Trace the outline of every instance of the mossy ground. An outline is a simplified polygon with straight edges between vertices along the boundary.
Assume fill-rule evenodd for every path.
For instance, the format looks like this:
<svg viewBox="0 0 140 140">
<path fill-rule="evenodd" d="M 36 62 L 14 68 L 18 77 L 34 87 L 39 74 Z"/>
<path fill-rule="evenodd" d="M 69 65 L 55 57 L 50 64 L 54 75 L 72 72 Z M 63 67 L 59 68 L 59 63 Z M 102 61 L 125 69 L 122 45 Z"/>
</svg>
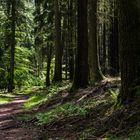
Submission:
<svg viewBox="0 0 140 140">
<path fill-rule="evenodd" d="M 0 105 L 6 104 L 11 101 L 14 96 L 14 95 L 4 93 L 0 93 Z"/>
<path fill-rule="evenodd" d="M 38 90 L 32 94 L 24 105 L 25 109 L 29 109 L 29 112 L 18 116 L 18 119 L 25 123 L 32 123 L 37 127 L 41 128 L 43 132 L 41 135 L 44 140 L 49 138 L 61 140 L 86 140 L 90 139 L 92 140 L 96 139 L 113 140 L 140 140 L 140 126 L 139 128 L 140 120 L 140 109 L 139 111 L 140 105 L 137 103 L 129 104 L 126 106 L 119 106 L 115 107 L 119 91 L 120 81 L 113 79 L 111 80 L 104 81 L 94 87 L 90 87 L 86 89 L 81 89 L 77 91 L 73 94 L 69 93 L 68 88 L 71 86 L 66 83 L 62 85 L 55 85 L 55 88 L 51 87 L 47 89 L 42 90 Z M 53 91 L 50 90 L 53 89 Z"/>
</svg>

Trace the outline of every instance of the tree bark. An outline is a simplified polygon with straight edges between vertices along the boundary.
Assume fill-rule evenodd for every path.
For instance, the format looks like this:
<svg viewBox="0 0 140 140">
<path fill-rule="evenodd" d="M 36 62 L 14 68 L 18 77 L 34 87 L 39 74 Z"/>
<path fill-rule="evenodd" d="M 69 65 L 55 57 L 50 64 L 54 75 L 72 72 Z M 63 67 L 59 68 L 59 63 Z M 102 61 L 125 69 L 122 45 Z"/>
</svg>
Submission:
<svg viewBox="0 0 140 140">
<path fill-rule="evenodd" d="M 11 40 L 10 44 L 11 42 L 10 47 L 11 45 L 10 52 L 10 56 L 11 54 L 10 59 L 10 66 L 9 77 L 8 92 L 12 92 L 14 88 L 14 72 L 15 58 L 15 47 L 16 43 L 15 36 L 16 20 L 16 15 L 15 10 L 16 12 L 16 6 L 15 8 L 16 3 L 15 0 L 11 0 Z"/>
<path fill-rule="evenodd" d="M 112 4 L 110 8 L 111 12 L 110 14 L 114 16 L 110 17 L 111 21 L 110 30 L 109 43 L 108 50 L 108 54 L 109 70 L 109 74 L 112 76 L 118 76 L 119 74 L 119 51 L 118 36 L 118 11 L 117 6 L 116 2 L 117 4 L 116 0 L 113 0 Z"/>
<path fill-rule="evenodd" d="M 84 88 L 87 87 L 88 83 L 88 36 L 87 19 L 87 0 L 79 0 L 77 1 L 78 11 L 78 40 L 77 49 L 76 58 L 75 71 L 74 80 L 73 84 L 72 89 L 73 90 L 80 88 Z"/>
<path fill-rule="evenodd" d="M 120 58 L 121 64 L 121 80 L 122 78 L 121 92 L 119 96 L 119 101 L 121 101 L 123 103 L 127 103 L 134 100 L 139 97 L 140 87 L 139 83 L 140 81 L 140 4 L 139 0 L 119 0 L 119 32 L 120 36 L 121 60 Z"/>
<path fill-rule="evenodd" d="M 62 80 L 62 53 L 61 38 L 61 18 L 59 4 L 58 0 L 55 0 L 54 3 L 55 19 L 55 35 L 54 33 L 55 39 L 55 68 L 53 81 L 56 82 L 61 82 Z"/>
<path fill-rule="evenodd" d="M 73 40 L 74 33 L 73 35 L 74 32 L 73 19 L 73 11 L 74 9 L 73 4 L 74 4 L 73 0 L 70 0 L 69 3 L 69 30 L 68 28 L 69 36 L 69 69 L 70 81 L 72 81 L 74 76 L 74 44 L 73 46 L 74 42 L 74 38 Z"/>
<path fill-rule="evenodd" d="M 48 45 L 47 48 L 48 46 L 47 55 L 47 66 L 46 79 L 46 86 L 47 88 L 50 84 L 50 74 L 51 66 L 52 52 L 52 47 L 49 43 Z"/>
<path fill-rule="evenodd" d="M 95 84 L 95 82 L 100 81 L 102 78 L 101 72 L 99 66 L 98 56 L 97 45 L 97 0 L 89 0 L 89 19 L 88 17 L 89 23 L 89 49 L 88 47 L 89 53 L 88 52 L 89 56 L 89 66 L 90 78 L 90 82 L 91 84 Z"/>
</svg>

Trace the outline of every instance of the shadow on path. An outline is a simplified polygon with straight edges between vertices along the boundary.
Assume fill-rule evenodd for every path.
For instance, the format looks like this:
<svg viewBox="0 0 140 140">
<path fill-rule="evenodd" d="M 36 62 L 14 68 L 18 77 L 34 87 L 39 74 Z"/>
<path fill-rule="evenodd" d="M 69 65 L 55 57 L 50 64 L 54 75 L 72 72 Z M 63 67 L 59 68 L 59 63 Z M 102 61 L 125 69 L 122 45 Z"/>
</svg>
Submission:
<svg viewBox="0 0 140 140">
<path fill-rule="evenodd" d="M 27 100 L 27 96 L 18 96 L 14 98 L 13 101 L 10 102 L 4 105 L 0 105 L 0 140 L 37 140 L 37 129 L 35 128 L 31 128 L 27 126 L 27 128 L 23 127 L 25 128 L 22 127 L 22 123 L 17 121 L 14 116 L 24 112 L 23 107 L 22 109 L 23 103 Z"/>
</svg>

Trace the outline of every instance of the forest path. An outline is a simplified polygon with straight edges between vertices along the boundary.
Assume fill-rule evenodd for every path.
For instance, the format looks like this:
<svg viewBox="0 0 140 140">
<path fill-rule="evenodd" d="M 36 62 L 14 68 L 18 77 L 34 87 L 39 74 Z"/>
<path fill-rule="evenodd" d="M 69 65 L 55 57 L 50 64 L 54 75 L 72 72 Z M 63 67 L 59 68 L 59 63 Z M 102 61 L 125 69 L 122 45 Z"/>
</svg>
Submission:
<svg viewBox="0 0 140 140">
<path fill-rule="evenodd" d="M 15 97 L 14 97 L 12 101 L 6 104 L 2 105 L 0 105 L 0 140 L 37 140 L 37 129 L 31 126 L 22 127 L 22 122 L 18 122 L 15 118 L 15 116 L 20 114 L 23 113 L 24 113 L 23 107 L 23 103 L 28 99 L 28 97 L 24 95 L 19 95 Z"/>
</svg>

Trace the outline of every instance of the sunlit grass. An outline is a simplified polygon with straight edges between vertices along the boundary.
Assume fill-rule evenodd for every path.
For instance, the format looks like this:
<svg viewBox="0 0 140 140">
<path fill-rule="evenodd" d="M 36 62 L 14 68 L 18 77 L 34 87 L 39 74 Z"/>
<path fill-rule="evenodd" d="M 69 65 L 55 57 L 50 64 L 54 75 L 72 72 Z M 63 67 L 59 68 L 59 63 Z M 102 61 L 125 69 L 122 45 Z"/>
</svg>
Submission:
<svg viewBox="0 0 140 140">
<path fill-rule="evenodd" d="M 33 86 L 31 87 L 22 87 L 22 89 L 18 90 L 20 89 L 16 89 L 15 92 L 15 94 L 20 95 L 27 95 L 32 93 L 35 92 L 35 91 L 43 88 L 43 86 Z"/>
<path fill-rule="evenodd" d="M 6 104 L 11 101 L 11 98 L 2 96 L 0 94 L 0 105 L 5 104 Z"/>
<path fill-rule="evenodd" d="M 36 106 L 44 103 L 45 102 L 46 102 L 60 91 L 70 87 L 71 84 L 63 83 L 61 84 L 59 84 L 53 85 L 49 87 L 48 88 L 48 89 L 41 91 L 41 90 L 38 92 L 34 91 L 34 93 L 24 104 L 25 109 L 31 109 Z"/>
<path fill-rule="evenodd" d="M 36 94 L 32 96 L 27 100 L 28 101 L 24 103 L 24 107 L 27 109 L 30 109 L 39 104 L 46 101 L 48 99 L 46 94 L 42 95 L 43 94 Z"/>
<path fill-rule="evenodd" d="M 16 96 L 11 93 L 0 93 L 0 97 L 5 97 L 12 98 Z"/>
<path fill-rule="evenodd" d="M 65 103 L 66 104 L 59 104 L 50 110 L 47 111 L 42 113 L 37 113 L 35 116 L 38 121 L 37 124 L 41 125 L 56 121 L 57 120 L 69 117 L 80 116 L 84 116 L 89 113 L 90 113 L 93 108 L 95 108 L 101 104 L 105 103 L 108 101 L 104 99 L 104 98 L 100 100 L 97 100 L 93 98 L 91 99 L 85 100 L 77 103 L 73 101 Z"/>
<path fill-rule="evenodd" d="M 0 92 L 0 105 L 9 103 L 12 99 L 13 98 L 16 96 L 10 93 L 6 93 Z"/>
<path fill-rule="evenodd" d="M 64 104 L 62 104 L 60 103 L 55 105 L 52 109 L 48 110 L 45 112 L 40 113 L 36 113 L 34 116 L 38 121 L 37 120 L 37 124 L 42 125 L 42 124 L 46 124 L 53 121 L 67 117 L 78 116 L 83 116 L 89 113 L 94 108 L 95 108 L 101 104 L 105 104 L 111 99 L 103 97 L 106 95 L 98 95 L 98 96 L 94 98 L 89 99 L 85 100 L 81 100 L 80 102 L 73 102 L 75 101 L 68 102 Z M 46 103 L 48 101 L 57 94 L 58 94 L 58 92 L 69 87 L 70 85 L 54 85 L 50 87 L 49 86 L 48 93 L 44 93 L 40 92 L 41 93 L 36 93 L 29 98 L 24 104 L 25 109 L 31 109 L 36 106 L 40 104 Z M 99 99 L 95 99 L 98 97 Z"/>
<path fill-rule="evenodd" d="M 37 115 L 35 117 L 37 118 L 39 126 L 40 125 L 45 124 L 53 121 L 61 119 L 65 117 L 70 117 L 75 116 L 79 115 L 77 116 L 82 116 L 86 114 L 87 112 L 86 108 L 82 108 L 79 104 L 75 104 L 75 103 L 70 102 L 62 105 L 59 105 L 55 108 L 51 110 L 44 113 L 35 114 Z"/>
</svg>

